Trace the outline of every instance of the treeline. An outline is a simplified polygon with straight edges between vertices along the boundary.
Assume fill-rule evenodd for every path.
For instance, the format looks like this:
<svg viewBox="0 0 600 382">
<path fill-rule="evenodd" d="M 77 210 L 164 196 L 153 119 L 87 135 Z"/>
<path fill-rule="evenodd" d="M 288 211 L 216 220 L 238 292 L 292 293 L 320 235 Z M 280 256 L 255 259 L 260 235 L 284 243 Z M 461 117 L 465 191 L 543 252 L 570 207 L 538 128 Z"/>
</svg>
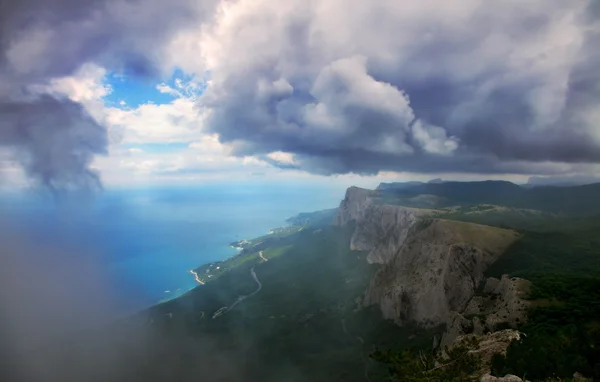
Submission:
<svg viewBox="0 0 600 382">
<path fill-rule="evenodd" d="M 486 273 L 488 276 L 499 277 L 503 274 L 525 278 L 535 282 L 546 276 L 561 274 L 577 276 L 600 277 L 600 238 L 598 234 L 600 227 L 593 229 L 586 225 L 584 229 L 574 232 L 569 232 L 566 227 L 564 231 L 544 232 L 523 232 L 522 237 L 509 248 L 496 263 L 491 266 Z"/>
<path fill-rule="evenodd" d="M 515 374 L 533 381 L 561 378 L 572 378 L 574 373 L 578 372 L 589 378 L 600 379 L 600 239 L 597 228 L 599 222 L 581 220 L 554 232 L 526 232 L 488 271 L 488 275 L 496 277 L 505 273 L 532 281 L 532 288 L 528 298 L 531 304 L 527 322 L 518 329 L 525 334 L 521 341 L 512 343 L 505 356 L 496 356 L 493 361 L 492 370 L 495 375 Z"/>
<path fill-rule="evenodd" d="M 504 274 L 521 277 L 532 281 L 529 297 L 530 305 L 527 322 L 516 328 L 524 334 L 521 340 L 510 345 L 505 356 L 495 356 L 492 363 L 492 373 L 497 376 L 513 374 L 531 381 L 545 381 L 550 379 L 571 380 L 575 371 L 588 378 L 600 381 L 600 252 L 599 219 L 569 219 L 570 224 L 558 226 L 555 221 L 544 224 L 544 229 L 539 231 L 521 231 L 522 235 L 485 274 L 489 277 L 500 277 Z M 374 358 L 388 365 L 392 380 L 421 381 L 448 380 L 460 380 L 470 369 L 468 364 L 457 363 L 458 370 L 451 368 L 439 371 L 444 374 L 430 373 L 428 367 L 423 366 L 419 351 L 379 351 L 374 354 Z"/>
<path fill-rule="evenodd" d="M 538 279 L 533 285 L 531 296 L 532 304 L 528 322 L 519 329 L 525 334 L 519 342 L 514 342 L 509 346 L 506 356 L 496 355 L 492 363 L 492 372 L 496 375 L 515 374 L 534 381 L 555 378 L 572 378 L 575 371 L 587 377 L 600 381 L 600 279 L 571 276 L 548 275 Z"/>
<path fill-rule="evenodd" d="M 462 343 L 458 346 L 446 347 L 444 357 L 440 351 L 428 352 L 421 350 L 414 349 L 410 350 L 376 350 L 370 356 L 375 360 L 387 364 L 391 381 L 429 382 L 440 381 L 462 381 L 472 379 L 472 375 L 478 372 L 481 366 L 481 361 L 479 356 L 469 352 L 471 348 L 476 348 L 478 340 L 474 337 L 467 343 Z"/>
</svg>

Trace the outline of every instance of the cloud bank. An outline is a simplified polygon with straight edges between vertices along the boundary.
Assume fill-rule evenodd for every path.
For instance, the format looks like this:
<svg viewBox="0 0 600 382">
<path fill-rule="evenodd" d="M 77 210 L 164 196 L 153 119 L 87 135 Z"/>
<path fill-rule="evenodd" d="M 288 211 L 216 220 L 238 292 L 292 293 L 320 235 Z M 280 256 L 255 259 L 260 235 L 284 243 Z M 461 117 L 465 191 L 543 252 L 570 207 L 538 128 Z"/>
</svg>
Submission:
<svg viewBox="0 0 600 382">
<path fill-rule="evenodd" d="M 571 1 L 549 0 L 486 2 L 482 0 L 438 1 L 289 0 L 277 2 L 262 0 L 171 0 L 97 0 L 82 2 L 67 0 L 27 0 L 3 5 L 0 20 L 0 146 L 8 147 L 30 176 L 53 189 L 98 185 L 98 175 L 89 167 L 96 156 L 112 152 L 106 126 L 118 124 L 125 139 L 142 141 L 142 136 L 152 136 L 154 140 L 170 142 L 198 131 L 197 143 L 214 136 L 236 156 L 258 160 L 283 169 L 296 169 L 318 174 L 376 174 L 382 172 L 507 174 L 556 174 L 596 172 L 600 165 L 600 40 L 599 7 L 594 0 Z M 103 107 L 54 91 L 57 79 L 66 78 L 91 67 L 107 72 L 148 79 L 159 85 L 159 91 L 189 99 L 177 89 L 162 83 L 176 67 L 191 76 L 208 80 L 196 98 L 197 120 L 171 122 L 181 128 L 171 138 L 169 129 L 143 125 L 130 126 L 132 113 L 99 110 Z M 140 113 L 162 108 L 148 105 Z"/>
<path fill-rule="evenodd" d="M 266 155 L 276 151 L 294 155 L 294 166 L 312 172 L 330 174 L 353 172 L 369 175 L 383 170 L 420 172 L 527 173 L 550 173 L 563 171 L 550 164 L 566 164 L 570 167 L 600 162 L 600 71 L 600 43 L 597 2 L 521 1 L 490 2 L 470 0 L 449 3 L 435 0 L 390 2 L 381 0 L 370 2 L 333 0 L 272 2 L 243 0 L 225 4 L 211 26 L 203 28 L 201 48 L 211 71 L 211 84 L 198 103 L 208 115 L 207 128 L 220 135 L 221 141 L 233 144 L 237 155 Z"/>
<path fill-rule="evenodd" d="M 108 138 L 104 121 L 94 119 L 80 101 L 41 91 L 55 79 L 71 75 L 90 63 L 130 76 L 148 78 L 156 76 L 163 70 L 161 50 L 177 32 L 200 21 L 213 5 L 210 1 L 177 0 L 168 2 L 153 0 L 136 1 L 120 0 L 94 0 L 85 2 L 68 0 L 26 0 L 2 3 L 0 13 L 0 145 L 11 150 L 28 174 L 54 191 L 99 186 L 99 177 L 90 167 L 93 157 L 107 153 Z"/>
</svg>

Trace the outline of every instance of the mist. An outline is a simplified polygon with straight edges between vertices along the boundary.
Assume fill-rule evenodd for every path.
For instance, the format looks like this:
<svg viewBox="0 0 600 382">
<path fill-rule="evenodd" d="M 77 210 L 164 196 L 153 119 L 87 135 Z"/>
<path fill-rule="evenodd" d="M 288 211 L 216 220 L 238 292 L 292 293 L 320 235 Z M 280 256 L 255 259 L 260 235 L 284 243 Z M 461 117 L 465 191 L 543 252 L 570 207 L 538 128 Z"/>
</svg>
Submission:
<svg viewBox="0 0 600 382">
<path fill-rule="evenodd" d="M 110 190 L 82 198 L 69 193 L 58 199 L 40 191 L 18 194 L 0 195 L 0 318 L 2 322 L 2 372 L 12 381 L 66 381 L 197 380 L 196 373 L 209 381 L 228 376 L 234 380 L 244 380 L 240 373 L 248 367 L 247 351 L 253 352 L 254 340 L 246 335 L 240 323 L 231 324 L 236 333 L 236 344 L 224 343 L 219 333 L 204 332 L 200 335 L 189 326 L 196 307 L 188 300 L 171 300 L 198 285 L 188 271 L 207 262 L 225 259 L 236 252 L 228 246 L 232 241 L 261 235 L 282 224 L 287 217 L 314 208 L 335 206 L 339 197 L 338 189 L 329 186 L 283 185 L 267 190 L 263 188 L 231 185 L 223 186 Z M 232 304 L 230 293 L 216 293 L 222 305 Z"/>
</svg>

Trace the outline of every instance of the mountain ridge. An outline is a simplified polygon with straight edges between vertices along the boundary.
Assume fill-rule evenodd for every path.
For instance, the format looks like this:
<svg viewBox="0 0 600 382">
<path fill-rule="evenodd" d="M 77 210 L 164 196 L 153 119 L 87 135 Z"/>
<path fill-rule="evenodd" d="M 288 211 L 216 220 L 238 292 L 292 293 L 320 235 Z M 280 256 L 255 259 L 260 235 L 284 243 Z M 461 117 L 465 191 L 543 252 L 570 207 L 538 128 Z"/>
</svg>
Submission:
<svg viewBox="0 0 600 382">
<path fill-rule="evenodd" d="M 392 371 L 392 380 L 452 380 L 457 375 L 470 379 L 479 378 L 482 373 L 532 375 L 532 380 L 543 380 L 550 376 L 570 377 L 576 371 L 593 377 L 597 353 L 592 325 L 597 316 L 597 276 L 600 269 L 600 243 L 597 238 L 598 220 L 557 216 L 532 210 L 474 204 L 444 208 L 419 208 L 401 203 L 410 199 L 394 198 L 396 192 L 349 187 L 338 208 L 301 214 L 288 220 L 289 224 L 260 237 L 231 243 L 240 250 L 236 256 L 193 269 L 204 284 L 177 298 L 151 308 L 75 345 L 77 351 L 52 348 L 45 358 L 62 364 L 63 380 L 119 380 L 152 382 L 168 380 L 247 381 L 386 381 Z M 541 369 L 521 362 L 524 354 L 552 364 Z M 106 370 L 106 352 L 119 361 L 119 370 Z M 457 202 L 432 195 L 413 200 Z M 540 218 L 547 226 L 541 231 L 536 224 L 522 224 Z M 506 217 L 501 224 L 486 224 L 499 214 Z M 571 324 L 564 332 L 555 322 Z M 474 185 L 484 190 L 496 182 Z M 443 182 L 420 187 L 442 187 Z M 476 354 L 482 361 L 464 355 Z M 555 332 L 539 331 L 549 327 Z"/>
<path fill-rule="evenodd" d="M 400 324 L 415 323 L 428 328 L 443 324 L 451 326 L 456 317 L 464 312 L 484 278 L 484 272 L 519 235 L 514 231 L 471 223 L 450 221 L 435 218 L 425 210 L 374 203 L 379 192 L 350 187 L 340 205 L 335 224 L 343 226 L 353 223 L 355 227 L 351 243 L 351 249 L 369 251 L 366 261 L 382 265 L 373 277 L 364 297 L 363 306 L 378 305 L 384 318 L 394 320 Z"/>
<path fill-rule="evenodd" d="M 398 189 L 389 184 L 377 189 L 388 204 L 395 204 L 418 207 L 422 205 L 415 203 L 415 198 L 425 196 L 434 197 L 431 208 L 441 208 L 459 205 L 491 204 L 519 208 L 527 208 L 550 212 L 568 216 L 588 216 L 600 214 L 600 202 L 596 197 L 600 192 L 600 183 L 564 187 L 554 186 L 547 186 L 525 187 L 506 181 L 455 182 L 450 181 L 439 183 L 401 184 Z"/>
</svg>

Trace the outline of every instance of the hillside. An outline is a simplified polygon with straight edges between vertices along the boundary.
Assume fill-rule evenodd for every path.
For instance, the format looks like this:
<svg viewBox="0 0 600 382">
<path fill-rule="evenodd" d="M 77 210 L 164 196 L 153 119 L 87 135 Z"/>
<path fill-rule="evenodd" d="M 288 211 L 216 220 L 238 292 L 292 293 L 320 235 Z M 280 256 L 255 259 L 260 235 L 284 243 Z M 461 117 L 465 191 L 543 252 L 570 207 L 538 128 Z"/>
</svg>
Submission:
<svg viewBox="0 0 600 382">
<path fill-rule="evenodd" d="M 277 257 L 267 257 L 267 262 L 248 251 L 248 258 L 181 297 L 159 305 L 119 324 L 84 344 L 79 344 L 76 351 L 69 350 L 60 362 L 64 380 L 104 381 L 108 380 L 147 381 L 283 381 L 365 381 L 365 372 L 374 380 L 382 380 L 386 375 L 385 367 L 370 359 L 369 355 L 375 345 L 398 348 L 429 344 L 432 334 L 416 337 L 404 343 L 396 343 L 395 338 L 406 338 L 415 331 L 399 327 L 382 319 L 378 309 L 362 309 L 359 303 L 376 267 L 366 261 L 367 253 L 351 250 L 349 245 L 352 228 L 329 227 L 323 228 L 308 228 L 290 235 L 295 241 Z M 107 351 L 112 358 L 121 359 L 116 378 L 103 368 Z M 249 296 L 258 289 L 252 274 L 252 269 L 262 285 L 260 291 L 219 315 L 214 314 L 237 303 L 239 296 Z M 77 365 L 88 365 L 85 370 L 78 370 Z M 59 356 L 55 350 L 50 358 Z M 90 367 L 95 374 L 87 374 Z"/>
<path fill-rule="evenodd" d="M 422 208 L 387 203 L 388 191 L 349 188 L 339 208 L 300 215 L 288 220 L 289 225 L 264 236 L 231 243 L 241 251 L 229 259 L 199 266 L 191 276 L 204 283 L 186 294 L 121 321 L 73 343 L 41 351 L 40 375 L 58 375 L 61 381 L 330 381 L 430 380 L 447 380 L 478 377 L 484 373 L 529 375 L 532 380 L 543 380 L 550 376 L 569 377 L 576 371 L 595 377 L 598 343 L 597 316 L 600 297 L 596 294 L 600 272 L 600 245 L 597 218 L 564 216 L 531 208 L 506 207 L 498 204 L 467 204 L 468 199 L 457 190 L 470 190 L 474 202 L 490 199 L 497 203 L 507 194 L 523 192 L 517 185 L 491 183 L 450 186 L 434 198 L 454 198 L 452 207 Z M 529 350 L 549 361 L 543 368 L 533 368 L 521 362 Z M 563 322 L 571 324 L 567 329 L 561 329 Z M 528 335 L 522 338 L 514 329 Z M 501 190 L 489 190 L 496 184 Z"/>
<path fill-rule="evenodd" d="M 380 196 L 385 203 L 428 208 L 442 208 L 454 206 L 487 204 L 544 211 L 559 214 L 572 216 L 579 215 L 587 216 L 600 214 L 600 201 L 597 197 L 600 192 L 600 183 L 579 186 L 561 187 L 550 186 L 530 187 L 524 187 L 505 181 L 483 181 L 481 182 L 452 182 L 411 184 L 401 183 L 398 187 L 388 184 L 379 187 Z"/>
</svg>

